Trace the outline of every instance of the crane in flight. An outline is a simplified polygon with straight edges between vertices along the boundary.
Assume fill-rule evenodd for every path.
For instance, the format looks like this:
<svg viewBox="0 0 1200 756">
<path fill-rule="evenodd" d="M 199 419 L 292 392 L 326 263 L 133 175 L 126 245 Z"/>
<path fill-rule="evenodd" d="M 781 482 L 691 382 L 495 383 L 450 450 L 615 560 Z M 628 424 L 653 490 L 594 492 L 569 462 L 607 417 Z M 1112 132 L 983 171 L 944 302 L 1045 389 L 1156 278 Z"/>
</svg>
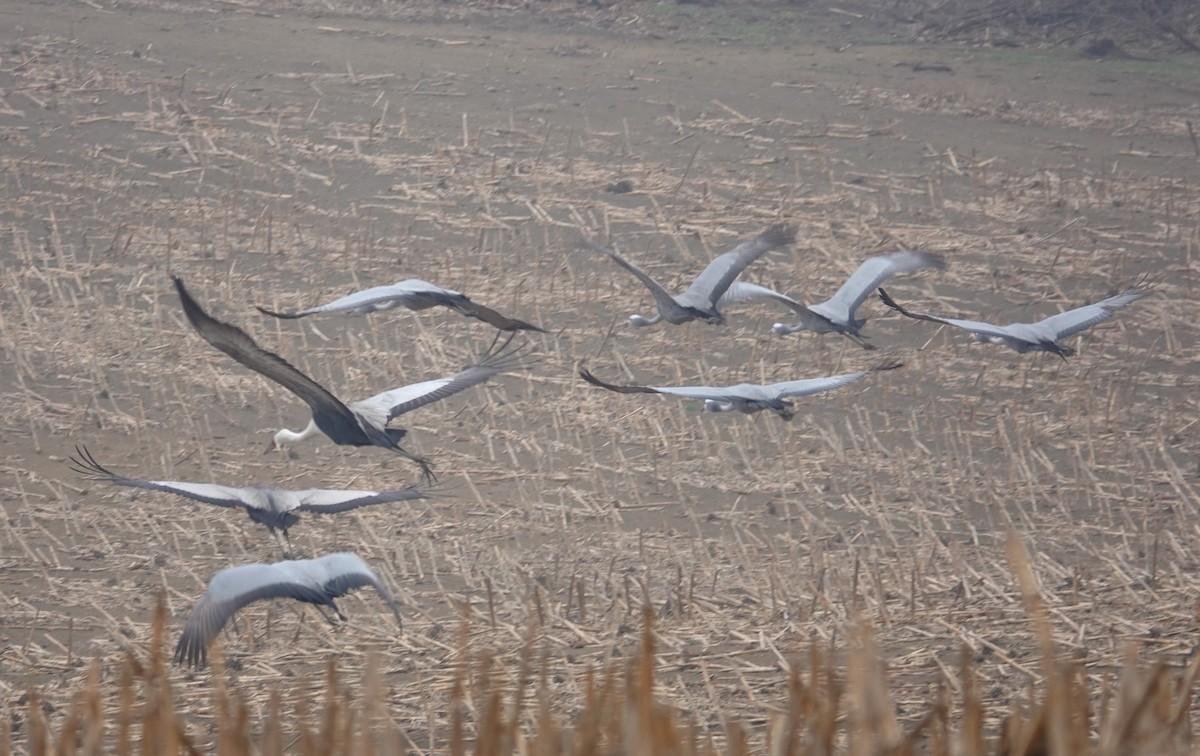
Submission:
<svg viewBox="0 0 1200 756">
<path fill-rule="evenodd" d="M 639 314 L 630 315 L 629 321 L 633 326 L 644 327 L 663 321 L 673 324 L 680 324 L 695 320 L 718 324 L 724 324 L 724 317 L 719 310 L 721 305 L 762 295 L 757 290 L 762 287 L 742 287 L 743 296 L 725 296 L 739 274 L 748 266 L 765 253 L 792 243 L 795 237 L 795 230 L 778 224 L 713 259 L 686 290 L 678 295 L 673 295 L 647 273 L 610 249 L 585 240 L 582 245 L 585 249 L 608 257 L 639 279 L 650 292 L 656 304 L 657 314 L 649 318 Z"/>
<path fill-rule="evenodd" d="M 413 487 L 386 491 L 335 489 L 317 489 L 291 490 L 265 486 L 232 487 L 218 484 L 136 479 L 116 474 L 98 463 L 86 447 L 76 446 L 76 455 L 71 457 L 71 469 L 89 479 L 116 485 L 164 492 L 216 506 L 243 510 L 251 520 L 264 525 L 275 538 L 286 559 L 293 556 L 288 531 L 300 521 L 297 512 L 336 513 L 372 505 L 429 498 L 428 492 Z"/>
<path fill-rule="evenodd" d="M 969 331 L 975 342 L 1004 345 L 1020 353 L 1043 351 L 1055 354 L 1065 361 L 1076 353 L 1075 349 L 1060 343 L 1061 340 L 1086 330 L 1113 317 L 1116 310 L 1124 308 L 1155 290 L 1144 277 L 1128 289 L 1100 301 L 1054 315 L 1034 323 L 1015 323 L 1001 326 L 975 321 L 949 318 L 911 311 L 897 304 L 883 288 L 878 289 L 879 297 L 885 305 L 906 317 L 947 325 Z"/>
<path fill-rule="evenodd" d="M 239 610 L 255 601 L 277 598 L 289 598 L 314 605 L 332 625 L 334 620 L 322 610 L 324 606 L 330 608 L 339 620 L 346 621 L 346 617 L 338 608 L 334 600 L 359 587 L 371 586 L 388 605 L 398 622 L 402 622 L 396 601 L 386 586 L 358 555 L 348 552 L 340 552 L 313 559 L 283 561 L 270 564 L 256 563 L 230 567 L 220 571 L 210 579 L 206 592 L 193 608 L 175 650 L 174 659 L 176 663 L 199 668 L 206 663 L 208 648 L 214 638 Z"/>
<path fill-rule="evenodd" d="M 711 412 L 725 412 L 736 411 L 748 414 L 770 409 L 784 421 L 793 419 L 795 410 L 788 398 L 812 395 L 851 384 L 874 372 L 899 368 L 903 363 L 890 362 L 868 370 L 825 377 L 787 381 L 764 385 L 744 383 L 725 387 L 695 386 L 656 386 L 611 384 L 598 379 L 585 368 L 579 370 L 580 378 L 591 384 L 617 393 L 652 393 L 704 400 L 704 410 Z"/>
<path fill-rule="evenodd" d="M 776 295 L 776 299 L 797 310 L 800 316 L 799 321 L 793 324 L 775 323 L 772 328 L 773 332 L 781 335 L 804 331 L 820 333 L 841 333 L 867 349 L 875 348 L 861 336 L 860 331 L 867 319 L 855 319 L 855 311 L 882 282 L 896 274 L 927 268 L 942 270 L 946 264 L 943 256 L 923 251 L 901 250 L 890 254 L 872 257 L 864 261 L 834 295 L 823 302 L 797 308 L 793 306 L 797 301 L 783 295 Z M 763 292 L 758 296 L 770 296 Z"/>
<path fill-rule="evenodd" d="M 532 324 L 505 316 L 494 310 L 474 301 L 462 293 L 418 279 L 406 279 L 389 285 L 373 287 L 353 293 L 324 304 L 292 312 L 278 312 L 256 305 L 256 309 L 265 314 L 280 319 L 297 319 L 320 313 L 333 313 L 365 314 L 400 307 L 413 311 L 419 311 L 438 306 L 446 307 L 468 317 L 478 319 L 502 331 L 530 330 L 545 333 L 544 329 Z"/>
</svg>

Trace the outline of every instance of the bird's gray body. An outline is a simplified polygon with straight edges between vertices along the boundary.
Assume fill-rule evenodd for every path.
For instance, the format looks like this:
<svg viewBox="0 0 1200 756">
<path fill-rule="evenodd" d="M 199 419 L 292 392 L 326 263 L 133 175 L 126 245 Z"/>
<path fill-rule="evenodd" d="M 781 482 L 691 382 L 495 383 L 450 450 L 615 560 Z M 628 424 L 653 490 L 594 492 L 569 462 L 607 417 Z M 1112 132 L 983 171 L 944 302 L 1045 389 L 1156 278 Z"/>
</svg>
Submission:
<svg viewBox="0 0 1200 756">
<path fill-rule="evenodd" d="M 794 415 L 794 407 L 786 399 L 816 394 L 853 383 L 875 371 L 892 369 L 900 367 L 900 363 L 891 363 L 869 370 L 818 378 L 787 381 L 764 385 L 745 383 L 724 387 L 696 386 L 650 386 L 609 384 L 598 379 L 585 369 L 580 369 L 580 376 L 589 383 L 619 393 L 654 393 L 703 400 L 705 410 L 711 412 L 728 412 L 735 411 L 749 414 L 765 410 L 773 410 L 781 419 L 790 420 Z"/>
<path fill-rule="evenodd" d="M 386 601 L 399 622 L 400 615 L 392 594 L 360 557 L 346 551 L 313 559 L 284 561 L 271 564 L 249 564 L 226 568 L 213 576 L 204 595 L 197 603 L 188 619 L 175 651 L 175 662 L 201 667 L 206 661 L 208 645 L 237 611 L 255 601 L 274 598 L 289 598 L 321 607 L 328 606 L 343 620 L 334 600 L 359 587 L 370 586 Z"/>
<path fill-rule="evenodd" d="M 416 488 L 409 488 L 384 491 L 340 489 L 314 489 L 292 490 L 260 485 L 233 487 L 219 484 L 135 479 L 115 474 L 98 463 L 85 447 L 77 447 L 75 456 L 71 458 L 74 470 L 92 480 L 100 480 L 115 485 L 172 493 L 192 500 L 227 508 L 240 508 L 254 521 L 265 526 L 278 538 L 276 531 L 281 531 L 284 541 L 280 543 L 286 557 L 291 554 L 288 530 L 300 521 L 296 512 L 336 513 L 371 505 L 428 498 L 428 493 Z"/>
<path fill-rule="evenodd" d="M 911 311 L 897 304 L 883 288 L 879 289 L 880 298 L 885 305 L 907 317 L 948 325 L 968 331 L 976 342 L 1003 345 L 1020 353 L 1043 351 L 1056 354 L 1064 359 L 1075 354 L 1075 350 L 1059 341 L 1113 318 L 1116 310 L 1125 308 L 1153 291 L 1144 279 L 1124 291 L 1100 301 L 1054 315 L 1034 323 L 1016 323 L 1000 326 L 977 321 L 949 318 Z"/>
</svg>

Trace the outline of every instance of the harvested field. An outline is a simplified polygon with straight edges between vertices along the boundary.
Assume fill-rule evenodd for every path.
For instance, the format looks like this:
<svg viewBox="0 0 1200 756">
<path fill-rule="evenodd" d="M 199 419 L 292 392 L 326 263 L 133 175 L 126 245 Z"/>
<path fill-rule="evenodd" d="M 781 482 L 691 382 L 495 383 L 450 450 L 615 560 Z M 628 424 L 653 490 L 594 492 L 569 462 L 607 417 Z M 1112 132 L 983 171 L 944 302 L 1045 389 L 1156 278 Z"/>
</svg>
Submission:
<svg viewBox="0 0 1200 756">
<path fill-rule="evenodd" d="M 756 749 L 788 702 L 788 668 L 813 646 L 840 648 L 863 617 L 873 626 L 901 724 L 913 727 L 945 688 L 958 694 L 961 650 L 972 653 L 989 737 L 1045 683 L 1039 648 L 1004 544 L 1013 530 L 1029 548 L 1056 646 L 1078 662 L 1098 706 L 1127 656 L 1184 669 L 1196 656 L 1200 536 L 1200 308 L 1195 303 L 1200 235 L 1200 92 L 1188 58 L 1143 65 L 967 47 L 889 44 L 881 31 L 788 11 L 789 33 L 762 40 L 724 15 L 695 36 L 667 4 L 635 3 L 593 14 L 551 2 L 541 14 L 458 9 L 456 23 L 436 24 L 423 3 L 391 13 L 252 2 L 211 7 L 52 1 L 0 11 L 0 419 L 0 600 L 0 697 L 24 743 L 27 688 L 37 686 L 51 727 L 61 725 L 95 658 L 112 671 L 128 651 L 146 656 L 157 597 L 166 595 L 172 639 L 212 573 L 231 564 L 276 559 L 273 539 L 241 514 L 78 479 L 66 461 L 81 442 L 105 465 L 131 477 L 304 487 L 396 488 L 416 481 L 414 466 L 385 452 L 314 441 L 265 456 L 271 433 L 309 420 L 301 401 L 211 349 L 187 326 L 167 274 L 178 274 L 210 309 L 348 399 L 455 371 L 487 351 L 492 329 L 443 310 L 275 321 L 252 308 L 294 309 L 406 277 L 430 279 L 551 332 L 529 336 L 536 364 L 405 417 L 408 449 L 432 459 L 442 483 L 435 500 L 304 519 L 290 535 L 302 555 L 354 549 L 382 574 L 404 607 L 404 628 L 367 592 L 344 600 L 349 626 L 333 628 L 298 603 L 254 604 L 223 636 L 226 664 L 254 722 L 264 722 L 271 690 L 283 691 L 285 730 L 332 660 L 354 691 L 371 659 L 391 717 L 414 751 L 445 750 L 465 616 L 472 650 L 489 649 L 512 687 L 531 626 L 555 716 L 580 712 L 588 671 L 636 655 L 644 606 L 657 612 L 658 694 L 718 742 L 737 720 Z M 653 306 L 643 286 L 608 261 L 575 249 L 582 236 L 608 241 L 666 283 L 682 286 L 713 255 L 779 221 L 797 227 L 799 242 L 754 264 L 743 277 L 812 302 L 830 295 L 863 258 L 902 246 L 944 253 L 951 267 L 892 280 L 889 291 L 921 309 L 997 322 L 1032 320 L 1106 297 L 1148 274 L 1158 291 L 1073 341 L 1077 357 L 1014 353 L 865 304 L 866 335 L 905 367 L 799 403 L 795 420 L 702 413 L 693 402 L 601 392 L 576 378 L 581 361 L 610 380 L 662 384 L 765 382 L 865 369 L 882 358 L 838 337 L 769 333 L 788 313 L 767 303 L 730 307 L 727 326 L 627 327 L 625 317 Z M 216 738 L 212 674 L 171 669 L 175 699 L 202 747 Z M 115 670 L 98 684 L 116 692 Z"/>
</svg>

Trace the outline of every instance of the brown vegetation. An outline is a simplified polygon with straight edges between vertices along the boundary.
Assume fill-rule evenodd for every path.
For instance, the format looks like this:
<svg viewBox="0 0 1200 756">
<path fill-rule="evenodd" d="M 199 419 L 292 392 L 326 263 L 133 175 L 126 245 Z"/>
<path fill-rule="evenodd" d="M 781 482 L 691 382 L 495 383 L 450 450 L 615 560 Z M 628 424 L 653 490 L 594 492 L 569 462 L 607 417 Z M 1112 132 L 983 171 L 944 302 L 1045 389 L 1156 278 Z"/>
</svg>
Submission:
<svg viewBox="0 0 1200 756">
<path fill-rule="evenodd" d="M 957 755 L 1189 754 L 1194 741 L 1189 721 L 1200 655 L 1186 669 L 1143 666 L 1131 652 L 1117 683 L 1098 701 L 1078 663 L 1059 658 L 1026 552 L 1014 536 L 1009 543 L 1010 556 L 1040 647 L 1040 676 L 1033 704 L 1002 714 L 1003 726 L 997 738 L 984 737 L 985 708 L 971 652 L 964 647 L 958 669 L 942 680 L 917 723 L 906 727 L 897 720 L 886 667 L 869 623 L 860 620 L 847 651 L 849 670 L 835 670 L 832 652 L 814 641 L 807 655 L 784 664 L 788 691 L 782 707 L 766 713 L 766 739 L 753 748 L 742 723 L 730 716 L 717 732 L 703 733 L 695 721 L 659 700 L 653 609 L 644 606 L 640 650 L 628 663 L 612 662 L 587 673 L 582 698 L 569 707 L 577 713 L 565 720 L 553 712 L 545 656 L 537 660 L 538 630 L 534 625 L 515 665 L 504 665 L 491 653 L 473 651 L 465 618 L 454 672 L 447 690 L 438 691 L 450 712 L 448 733 L 437 734 L 437 724 L 428 722 L 429 741 L 418 745 L 390 716 L 377 666 L 370 663 L 357 697 L 339 684 L 335 661 L 328 662 L 319 699 L 302 686 L 292 690 L 242 691 L 227 677 L 220 652 L 215 655 L 212 682 L 216 750 L 222 754 L 366 754 L 407 752 L 491 755 L 512 754 L 747 754 L 753 752 L 818 756 L 828 754 Z M 190 754 L 202 752 L 173 693 L 168 669 L 166 603 L 159 601 L 148 656 L 131 651 L 117 671 L 119 683 L 105 685 L 98 660 L 57 733 L 45 720 L 37 691 L 28 693 L 26 746 L 32 754 Z M 251 697 L 266 714 L 261 723 L 251 713 Z M 11 753 L 7 739 L 0 741 L 0 755 Z"/>
<path fill-rule="evenodd" d="M 889 739 L 916 730 L 963 732 L 997 743 L 1009 711 L 1031 723 L 1053 680 L 1005 555 L 1005 533 L 1018 530 L 1031 550 L 1053 643 L 1071 664 L 1077 711 L 1087 702 L 1089 743 L 1138 705 L 1173 723 L 1198 641 L 1200 149 L 1189 130 L 1200 122 L 1193 84 L 1085 61 L 1011 62 L 958 46 L 869 46 L 845 37 L 795 37 L 786 46 L 739 46 L 545 28 L 399 23 L 351 13 L 289 12 L 290 4 L 48 1 L 21 5 L 19 24 L 0 24 L 0 702 L 23 722 L 12 733 L 15 751 L 41 730 L 59 735 L 93 673 L 101 696 L 81 699 L 75 721 L 100 708 L 119 742 L 121 697 L 169 691 L 173 710 L 153 709 L 159 723 L 183 718 L 186 733 L 202 748 L 218 741 L 218 682 L 245 705 L 253 738 L 269 738 L 270 695 L 279 690 L 279 738 L 289 745 L 307 721 L 314 741 L 318 701 L 332 660 L 339 670 L 339 699 L 380 701 L 414 749 L 487 730 L 478 673 L 460 672 L 465 612 L 469 649 L 489 650 L 508 723 L 528 628 L 534 626 L 527 698 L 546 696 L 549 718 L 579 731 L 608 721 L 581 718 L 605 671 L 622 687 L 646 606 L 655 607 L 656 698 L 695 728 L 696 740 L 730 738 L 725 722 L 739 722 L 749 749 L 765 750 L 780 716 L 798 703 L 785 670 L 841 669 L 849 691 L 858 657 L 848 642 L 863 617 L 886 664 L 890 700 L 870 699 Z M 403 634 L 378 603 L 350 598 L 344 627 L 286 602 L 249 606 L 224 635 L 225 672 L 140 677 L 127 653 L 152 670 L 155 600 L 166 595 L 171 641 L 211 575 L 235 562 L 266 561 L 273 545 L 245 516 L 79 480 L 66 466 L 76 444 L 85 443 L 115 469 L 145 478 L 306 487 L 402 487 L 411 472 L 391 457 L 313 442 L 288 456 L 261 454 L 274 429 L 308 421 L 304 405 L 208 347 L 187 328 L 167 273 L 181 274 L 215 312 L 348 397 L 460 369 L 487 349 L 492 333 L 452 313 L 383 313 L 367 318 L 263 319 L 253 308 L 306 306 L 369 285 L 416 275 L 459 290 L 554 332 L 529 337 L 541 361 L 526 374 L 511 375 L 411 416 L 412 449 L 432 459 L 444 486 L 437 500 L 414 506 L 307 519 L 290 534 L 303 556 L 352 549 L 394 589 L 404 614 Z M 847 372 L 877 359 L 844 340 L 768 333 L 777 309 L 746 305 L 729 311 L 729 326 L 640 329 L 622 327 L 626 314 L 647 306 L 644 288 L 612 266 L 571 251 L 584 234 L 624 249 L 672 285 L 730 244 L 781 220 L 797 227 L 801 243 L 756 263 L 748 278 L 811 301 L 828 296 L 865 256 L 901 245 L 944 253 L 946 273 L 897 280 L 900 301 L 946 314 L 1031 319 L 1092 300 L 1150 273 L 1161 289 L 1073 343 L 1080 354 L 1069 363 L 970 344 L 963 335 L 892 317 L 876 301 L 863 306 L 872 342 L 893 349 L 905 367 L 798 409 L 793 422 L 705 416 L 687 402 L 608 395 L 575 376 L 582 358 L 610 379 L 654 384 L 759 382 Z M 1200 718 L 1154 730 L 1180 739 Z M 448 706 L 456 674 L 462 677 L 461 707 Z M 541 704 L 523 703 L 522 733 Z"/>
</svg>

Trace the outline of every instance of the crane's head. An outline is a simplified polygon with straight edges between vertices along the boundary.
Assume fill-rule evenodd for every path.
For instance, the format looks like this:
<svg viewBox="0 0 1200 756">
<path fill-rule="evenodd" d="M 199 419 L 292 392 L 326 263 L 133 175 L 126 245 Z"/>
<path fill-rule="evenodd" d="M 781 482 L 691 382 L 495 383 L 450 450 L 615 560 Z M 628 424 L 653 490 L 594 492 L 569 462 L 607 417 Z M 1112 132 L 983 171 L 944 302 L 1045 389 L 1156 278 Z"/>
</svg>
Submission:
<svg viewBox="0 0 1200 756">
<path fill-rule="evenodd" d="M 639 327 L 644 327 L 656 324 L 662 320 L 662 315 L 658 314 L 651 318 L 647 318 L 639 314 L 634 314 L 629 317 L 628 321 L 632 326 Z"/>
<path fill-rule="evenodd" d="M 285 435 L 287 433 L 286 429 L 281 429 L 273 435 L 264 451 L 264 454 L 284 449 Z"/>
<path fill-rule="evenodd" d="M 729 412 L 735 409 L 733 401 L 724 401 L 713 399 L 706 399 L 704 402 L 704 410 L 711 412 Z"/>
<path fill-rule="evenodd" d="M 804 329 L 802 324 L 792 325 L 777 322 L 771 328 L 772 332 L 777 335 L 787 335 Z"/>
</svg>

